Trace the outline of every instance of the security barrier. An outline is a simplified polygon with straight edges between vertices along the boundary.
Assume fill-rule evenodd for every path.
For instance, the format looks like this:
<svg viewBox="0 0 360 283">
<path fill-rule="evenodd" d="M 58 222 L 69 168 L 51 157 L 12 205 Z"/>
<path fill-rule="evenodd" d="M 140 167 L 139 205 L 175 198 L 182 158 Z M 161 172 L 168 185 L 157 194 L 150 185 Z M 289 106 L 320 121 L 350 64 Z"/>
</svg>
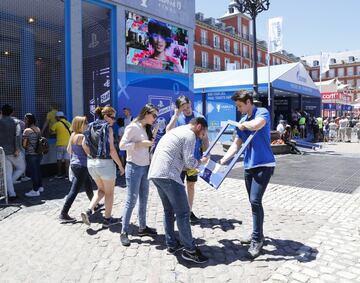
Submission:
<svg viewBox="0 0 360 283">
<path fill-rule="evenodd" d="M 0 147 L 0 200 L 5 199 L 5 203 L 8 204 L 7 188 L 6 177 L 6 168 L 5 157 L 5 153 L 2 147 Z"/>
</svg>

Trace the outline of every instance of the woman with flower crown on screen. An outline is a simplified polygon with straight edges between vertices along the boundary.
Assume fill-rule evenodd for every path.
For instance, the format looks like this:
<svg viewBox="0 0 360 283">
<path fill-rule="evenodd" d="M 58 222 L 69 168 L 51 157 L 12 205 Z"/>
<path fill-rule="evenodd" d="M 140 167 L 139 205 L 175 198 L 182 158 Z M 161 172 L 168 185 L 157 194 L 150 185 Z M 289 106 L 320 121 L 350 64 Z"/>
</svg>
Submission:
<svg viewBox="0 0 360 283">
<path fill-rule="evenodd" d="M 178 59 L 174 57 L 170 56 L 166 53 L 170 46 L 173 41 L 171 37 L 171 31 L 166 24 L 155 20 L 151 19 L 148 24 L 148 31 L 149 43 L 151 46 L 152 51 L 149 56 L 144 58 L 140 59 L 138 65 L 149 68 L 168 70 L 176 72 L 183 72 L 182 68 Z"/>
</svg>

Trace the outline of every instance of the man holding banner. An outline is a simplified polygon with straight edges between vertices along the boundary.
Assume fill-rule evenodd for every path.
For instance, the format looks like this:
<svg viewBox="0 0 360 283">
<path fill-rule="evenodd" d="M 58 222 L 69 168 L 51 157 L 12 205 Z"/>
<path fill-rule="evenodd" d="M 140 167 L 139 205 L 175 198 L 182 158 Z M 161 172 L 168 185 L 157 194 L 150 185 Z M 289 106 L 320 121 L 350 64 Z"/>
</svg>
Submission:
<svg viewBox="0 0 360 283">
<path fill-rule="evenodd" d="M 253 103 L 253 97 L 249 92 L 241 90 L 237 92 L 232 96 L 232 100 L 235 101 L 238 111 L 245 115 L 239 122 L 237 132 L 237 136 L 225 155 L 219 162 L 222 166 L 240 150 L 242 145 L 255 130 L 256 132 L 251 142 L 246 149 L 244 155 L 244 167 L 245 171 L 244 175 L 245 183 L 251 205 L 253 220 L 253 231 L 251 237 L 240 242 L 246 244 L 250 244 L 248 251 L 250 257 L 253 258 L 259 256 L 263 246 L 264 238 L 263 230 L 264 214 L 262 203 L 262 198 L 272 175 L 273 175 L 275 164 L 275 159 L 270 146 L 270 114 L 266 108 L 256 107 Z"/>
</svg>

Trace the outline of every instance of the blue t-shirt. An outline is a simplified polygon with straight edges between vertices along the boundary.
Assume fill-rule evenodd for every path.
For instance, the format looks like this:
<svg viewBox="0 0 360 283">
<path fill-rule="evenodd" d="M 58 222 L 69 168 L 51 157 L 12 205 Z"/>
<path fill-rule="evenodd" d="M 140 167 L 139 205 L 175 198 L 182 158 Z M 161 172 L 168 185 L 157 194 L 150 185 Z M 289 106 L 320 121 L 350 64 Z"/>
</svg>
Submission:
<svg viewBox="0 0 360 283">
<path fill-rule="evenodd" d="M 205 117 L 201 114 L 195 111 L 192 111 L 192 115 L 188 116 L 185 116 L 184 113 L 182 113 L 180 114 L 176 123 L 176 127 L 184 125 L 186 125 L 194 118 L 200 117 L 204 118 Z M 194 154 L 194 157 L 198 160 L 200 160 L 202 156 L 202 152 L 201 149 L 202 143 L 201 139 L 197 138 L 196 139 Z"/>
<path fill-rule="evenodd" d="M 245 116 L 241 118 L 240 123 L 253 120 L 258 117 L 265 119 L 266 123 L 264 127 L 259 130 L 258 131 L 245 151 L 244 156 L 244 168 L 247 169 L 264 166 L 267 167 L 275 167 L 275 159 L 271 148 L 270 127 L 270 114 L 266 108 L 260 108 L 254 107 L 253 112 L 251 117 Z M 248 130 L 240 131 L 237 127 L 237 135 L 244 143 L 252 132 Z"/>
</svg>

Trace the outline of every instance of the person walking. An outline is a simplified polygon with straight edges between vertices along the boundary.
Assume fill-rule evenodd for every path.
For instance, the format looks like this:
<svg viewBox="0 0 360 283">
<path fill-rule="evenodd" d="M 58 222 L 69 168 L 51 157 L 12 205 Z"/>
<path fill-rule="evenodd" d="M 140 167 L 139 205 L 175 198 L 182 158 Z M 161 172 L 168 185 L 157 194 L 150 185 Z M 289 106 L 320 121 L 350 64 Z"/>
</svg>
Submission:
<svg viewBox="0 0 360 283">
<path fill-rule="evenodd" d="M 193 110 L 191 103 L 188 97 L 182 95 L 177 98 L 176 103 L 176 108 L 172 117 L 166 128 L 166 133 L 175 127 L 176 127 L 188 124 L 193 118 L 200 117 L 204 118 L 201 114 Z M 186 184 L 188 199 L 191 211 L 190 218 L 191 223 L 194 224 L 199 222 L 199 218 L 195 215 L 192 209 L 195 195 L 195 183 L 197 182 L 198 178 L 196 170 L 190 170 L 182 171 L 181 177 L 184 181 L 186 177 Z M 197 139 L 194 152 L 195 158 L 200 159 L 202 154 L 202 150 L 206 150 L 208 148 L 209 144 L 208 136 L 206 135 L 201 139 Z"/>
<path fill-rule="evenodd" d="M 36 119 L 34 115 L 30 113 L 26 113 L 24 118 L 25 128 L 23 134 L 23 139 L 22 144 L 25 150 L 25 155 L 26 165 L 31 175 L 32 184 L 33 186 L 32 190 L 24 194 L 28 197 L 36 197 L 40 196 L 40 193 L 44 191 L 42 184 L 42 175 L 40 166 L 43 155 L 37 151 L 39 140 L 41 133 L 40 129 L 36 125 Z"/>
<path fill-rule="evenodd" d="M 127 160 L 125 168 L 125 173 L 127 188 L 127 198 L 123 212 L 122 227 L 120 239 L 123 246 L 130 246 L 130 241 L 128 237 L 129 228 L 129 224 L 132 212 L 136 204 L 138 197 L 139 199 L 139 211 L 138 215 L 139 219 L 139 227 L 138 236 L 153 236 L 157 235 L 156 230 L 148 227 L 146 224 L 146 211 L 149 189 L 149 182 L 147 178 L 150 161 L 150 149 L 154 142 L 154 137 L 152 127 L 158 115 L 158 109 L 152 104 L 146 104 L 142 109 L 139 115 L 126 127 L 124 135 L 119 144 L 120 150 L 126 150 L 127 154 Z"/>
<path fill-rule="evenodd" d="M 243 89 L 233 94 L 232 99 L 235 103 L 238 110 L 244 115 L 239 122 L 236 138 L 223 158 L 220 159 L 219 163 L 224 164 L 237 153 L 243 143 L 247 140 L 251 133 L 257 131 L 255 135 L 245 151 L 244 156 L 244 167 L 245 171 L 244 175 L 245 183 L 252 211 L 253 223 L 253 231 L 251 237 L 242 241 L 244 243 L 250 244 L 248 251 L 249 257 L 254 258 L 260 255 L 264 242 L 263 224 L 264 220 L 264 212 L 262 204 L 262 199 L 270 179 L 274 172 L 275 163 L 275 159 L 270 146 L 270 127 L 271 123 L 269 111 L 265 108 L 256 107 L 253 103 L 253 98 L 251 94 Z"/>
<path fill-rule="evenodd" d="M 181 175 L 183 168 L 195 168 L 199 165 L 207 162 L 209 158 L 203 157 L 196 159 L 194 155 L 194 151 L 197 137 L 201 139 L 207 136 L 207 130 L 208 126 L 206 120 L 202 117 L 198 117 L 193 119 L 186 125 L 180 126 L 166 133 L 160 140 L 156 148 L 150 165 L 148 177 L 154 184 L 157 188 L 164 210 L 164 221 L 165 239 L 168 253 L 174 254 L 183 247 L 182 256 L 185 260 L 197 263 L 202 263 L 208 260 L 195 245 L 192 235 L 190 221 L 190 208 L 185 189 Z M 180 242 L 176 239 L 174 229 L 174 223 L 175 217 L 179 232 Z"/>
<path fill-rule="evenodd" d="M 5 161 L 6 175 L 7 191 L 8 197 L 11 201 L 17 197 L 14 187 L 14 183 L 25 171 L 25 164 L 23 156 L 21 156 L 20 142 L 20 135 L 17 135 L 20 126 L 10 117 L 13 113 L 13 109 L 11 105 L 6 104 L 1 107 L 0 130 L 0 145 L 3 149 L 5 154 Z"/>
<path fill-rule="evenodd" d="M 69 222 L 75 221 L 75 218 L 70 217 L 68 213 L 73 203 L 81 188 L 84 187 L 88 198 L 91 201 L 94 195 L 93 193 L 91 181 L 87 166 L 87 156 L 82 146 L 82 142 L 84 138 L 83 134 L 88 124 L 86 116 L 77 116 L 73 119 L 71 127 L 73 131 L 70 137 L 68 147 L 67 145 L 67 150 L 71 157 L 70 162 L 70 167 L 73 174 L 72 182 L 71 186 L 70 191 L 67 196 L 63 207 L 60 213 L 59 219 L 64 222 Z"/>
<path fill-rule="evenodd" d="M 118 154 L 114 145 L 113 125 L 115 121 L 116 110 L 109 106 L 103 107 L 97 107 L 95 111 L 99 118 L 93 122 L 89 124 L 84 134 L 84 138 L 82 144 L 84 150 L 88 156 L 88 168 L 90 175 L 95 182 L 98 188 L 91 201 L 86 212 L 82 212 L 81 215 L 82 220 L 85 224 L 90 225 L 90 217 L 99 201 L 105 196 L 105 212 L 103 224 L 103 228 L 107 228 L 112 225 L 119 223 L 120 219 L 112 218 L 112 210 L 114 198 L 114 189 L 116 177 L 116 167 L 114 162 L 117 164 L 120 171 L 120 175 L 124 175 L 124 169 L 119 158 Z"/>
<path fill-rule="evenodd" d="M 57 122 L 49 129 L 56 134 L 56 145 L 57 167 L 57 174 L 56 178 L 60 178 L 67 177 L 69 169 L 70 157 L 69 153 L 67 152 L 67 148 L 69 140 L 71 133 L 71 129 L 70 131 L 71 126 L 70 122 L 65 119 L 65 114 L 61 111 L 56 112 L 56 118 Z"/>
</svg>

